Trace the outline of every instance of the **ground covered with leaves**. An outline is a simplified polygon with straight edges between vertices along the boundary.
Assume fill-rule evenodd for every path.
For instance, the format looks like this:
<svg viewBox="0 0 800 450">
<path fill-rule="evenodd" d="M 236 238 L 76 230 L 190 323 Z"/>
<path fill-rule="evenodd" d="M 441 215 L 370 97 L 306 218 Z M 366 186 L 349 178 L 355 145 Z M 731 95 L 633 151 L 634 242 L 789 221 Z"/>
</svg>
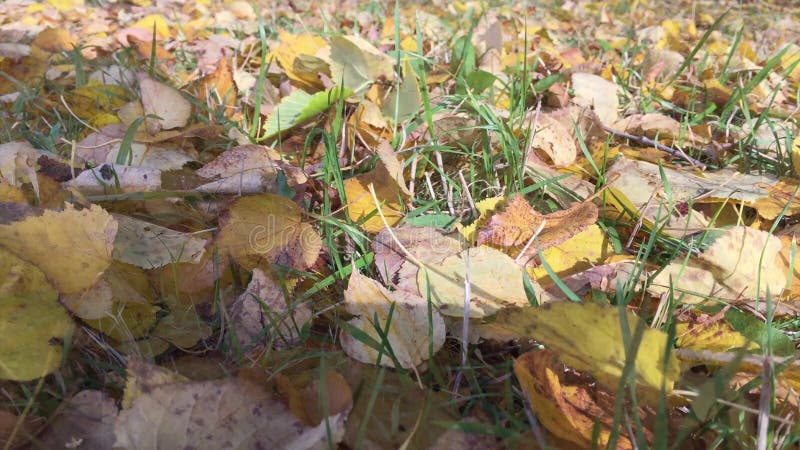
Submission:
<svg viewBox="0 0 800 450">
<path fill-rule="evenodd" d="M 674 2 L 346 1 L 6 0 L 0 11 L 0 447 L 37 449 L 386 448 L 798 448 L 800 263 L 795 236 L 800 222 L 798 117 L 800 84 L 800 10 L 778 2 Z"/>
</svg>

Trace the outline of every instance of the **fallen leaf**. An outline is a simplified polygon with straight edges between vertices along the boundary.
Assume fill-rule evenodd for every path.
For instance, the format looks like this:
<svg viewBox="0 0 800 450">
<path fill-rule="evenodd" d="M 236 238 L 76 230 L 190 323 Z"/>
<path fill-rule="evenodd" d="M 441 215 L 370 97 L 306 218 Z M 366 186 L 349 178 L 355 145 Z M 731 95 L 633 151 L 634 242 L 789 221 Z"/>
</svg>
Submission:
<svg viewBox="0 0 800 450">
<path fill-rule="evenodd" d="M 654 277 L 647 291 L 656 296 L 673 294 L 684 303 L 698 303 L 711 299 L 722 299 L 729 302 L 766 298 L 768 292 L 778 298 L 786 286 L 787 276 L 778 263 L 778 256 L 782 247 L 780 239 L 766 232 L 740 226 L 729 229 L 704 252 L 695 259 L 686 260 L 680 257 L 668 265 Z"/>
<path fill-rule="evenodd" d="M 583 73 L 574 73 L 572 76 L 572 88 L 574 95 L 572 102 L 577 105 L 593 109 L 604 125 L 608 126 L 617 120 L 618 116 L 619 102 L 618 96 L 621 91 L 618 85 L 593 74 Z"/>
<path fill-rule="evenodd" d="M 58 293 L 50 284 L 41 270 L 4 249 L 0 249 L 0 272 L 6 276 L 0 288 L 0 335 L 5 336 L 0 342 L 0 379 L 26 381 L 42 377 L 56 370 L 62 363 L 65 337 L 73 332 L 73 321 L 58 302 Z"/>
<path fill-rule="evenodd" d="M 266 347 L 271 347 L 278 350 L 284 350 L 296 346 L 301 340 L 301 334 L 306 326 L 310 324 L 312 317 L 312 311 L 307 303 L 288 304 L 282 287 L 262 270 L 255 268 L 250 282 L 245 290 L 229 308 L 231 324 L 240 348 L 245 349 L 254 346 L 259 349 Z"/>
<path fill-rule="evenodd" d="M 436 310 L 429 310 L 427 302 L 419 296 L 403 291 L 390 292 L 377 282 L 360 274 L 354 269 L 350 277 L 345 295 L 345 307 L 349 313 L 358 316 L 349 321 L 350 325 L 364 333 L 380 344 L 381 339 L 375 327 L 379 328 L 386 336 L 390 348 L 402 368 L 412 368 L 427 360 L 441 348 L 445 339 L 445 325 L 443 319 Z M 394 360 L 385 353 L 378 359 L 379 351 L 357 339 L 346 330 L 341 336 L 342 347 L 349 356 L 361 362 L 391 367 L 395 367 Z M 390 323 L 388 314 L 394 304 Z M 373 322 L 377 317 L 378 323 Z"/>
<path fill-rule="evenodd" d="M 369 42 L 359 36 L 334 36 L 330 42 L 331 76 L 334 83 L 340 83 L 347 89 L 356 93 L 363 93 L 376 79 L 393 80 L 395 60 L 377 49 Z"/>
<path fill-rule="evenodd" d="M 384 228 L 374 237 L 372 245 L 375 255 L 375 265 L 386 286 L 395 286 L 397 289 L 419 294 L 419 289 L 417 283 L 417 273 L 419 269 L 415 261 L 419 261 L 423 264 L 439 264 L 447 257 L 457 253 L 465 248 L 465 243 L 433 227 L 416 227 L 405 225 L 400 227 L 390 229 Z"/>
<path fill-rule="evenodd" d="M 138 78 L 140 87 L 142 104 L 145 114 L 158 115 L 159 119 L 148 118 L 145 122 L 149 133 L 153 135 L 160 131 L 183 127 L 187 125 L 191 114 L 191 104 L 178 90 L 157 81 L 144 73 L 139 73 Z"/>
<path fill-rule="evenodd" d="M 548 214 L 542 214 L 533 209 L 527 201 L 521 195 L 517 195 L 508 200 L 506 206 L 491 216 L 485 226 L 479 228 L 477 241 L 480 246 L 484 244 L 504 249 L 516 258 L 524 263 L 537 254 L 538 250 L 544 250 L 562 243 L 583 231 L 596 222 L 598 212 L 596 206 L 590 202 L 582 202 L 574 204 L 568 209 L 558 211 Z M 534 243 L 529 242 L 536 233 L 536 238 Z M 524 258 L 518 257 L 525 249 Z"/>
<path fill-rule="evenodd" d="M 390 147 L 382 150 L 380 148 L 383 144 L 379 144 L 379 149 L 380 162 L 376 168 L 366 173 L 345 180 L 344 187 L 347 200 L 347 212 L 352 221 L 359 222 L 364 231 L 373 232 L 378 232 L 387 225 L 391 227 L 399 223 L 404 216 L 404 200 L 409 197 L 402 173 L 402 165 Z M 378 214 L 378 207 L 369 189 L 371 184 L 380 203 L 380 208 L 384 218 Z"/>
<path fill-rule="evenodd" d="M 115 237 L 112 255 L 114 259 L 146 269 L 151 269 L 177 262 L 197 263 L 202 258 L 207 240 L 194 237 L 193 235 L 179 232 L 144 221 L 117 214 L 113 216 L 118 224 L 118 231 Z"/>
<path fill-rule="evenodd" d="M 51 420 L 46 430 L 37 437 L 41 445 L 51 448 L 66 448 L 78 442 L 87 448 L 113 448 L 115 440 L 113 427 L 118 411 L 115 400 L 102 391 L 96 390 L 82 390 L 66 401 Z"/>
<path fill-rule="evenodd" d="M 554 119 L 547 113 L 542 113 L 538 117 L 531 141 L 531 149 L 540 153 L 550 160 L 555 167 L 562 167 L 573 163 L 578 153 L 578 149 L 572 136 L 572 130 L 563 125 L 562 123 Z"/>
<path fill-rule="evenodd" d="M 83 171 L 73 179 L 62 184 L 66 187 L 76 189 L 85 195 L 100 195 L 112 192 L 151 192 L 161 190 L 161 171 L 156 169 L 113 164 L 103 164 L 98 168 Z"/>
<path fill-rule="evenodd" d="M 161 339 L 183 350 L 188 350 L 195 346 L 201 340 L 210 337 L 212 333 L 212 328 L 198 315 L 194 305 L 191 304 L 187 305 L 182 304 L 173 297 L 166 297 L 165 302 L 169 310 L 169 315 L 161 318 L 149 335 L 150 339 Z"/>
<path fill-rule="evenodd" d="M 263 128 L 264 133 L 263 138 L 269 138 L 311 119 L 328 109 L 338 101 L 349 96 L 351 92 L 348 88 L 334 87 L 314 94 L 310 94 L 298 89 L 282 99 L 265 121 Z"/>
<path fill-rule="evenodd" d="M 330 69 L 324 66 L 316 65 L 312 67 L 305 66 L 302 62 L 295 64 L 303 55 L 315 57 L 320 51 L 326 47 L 326 43 L 321 37 L 308 33 L 293 35 L 283 30 L 279 30 L 279 42 L 271 51 L 268 57 L 273 56 L 283 68 L 289 78 L 294 81 L 299 83 L 301 87 L 308 88 L 318 88 L 323 86 L 318 76 L 319 70 L 324 68 L 327 73 L 330 74 Z"/>
<path fill-rule="evenodd" d="M 580 379 L 573 374 L 568 382 L 566 375 L 567 369 L 560 361 L 556 352 L 549 350 L 542 350 L 523 354 L 514 361 L 514 372 L 528 401 L 535 409 L 537 418 L 548 431 L 557 437 L 568 442 L 571 448 L 591 449 L 598 445 L 606 446 L 614 426 L 614 395 L 607 390 L 592 388 L 590 381 Z M 618 439 L 616 449 L 630 449 L 634 447 L 624 433 Z M 646 414 L 640 409 L 641 416 Z"/>
<path fill-rule="evenodd" d="M 78 211 L 69 203 L 63 211 L 46 210 L 42 215 L 29 217 L 17 222 L 0 226 L 0 246 L 34 264 L 43 271 L 59 292 L 66 294 L 80 292 L 92 285 L 108 267 L 111 262 L 113 243 L 117 230 L 117 224 L 111 215 L 97 205 Z"/>
<path fill-rule="evenodd" d="M 465 282 L 468 271 L 471 291 L 469 317 L 478 318 L 492 315 L 506 307 L 530 305 L 523 283 L 523 269 L 504 253 L 491 247 L 482 246 L 466 250 L 448 257 L 438 264 L 430 264 L 418 271 L 417 280 L 421 296 L 430 291 L 430 299 L 442 314 L 461 317 L 467 313 L 464 308 L 465 296 Z M 538 303 L 543 303 L 553 299 L 537 283 L 533 282 Z"/>
<path fill-rule="evenodd" d="M 304 270 L 313 264 L 320 252 L 322 243 L 319 235 L 313 226 L 301 221 L 301 209 L 289 199 L 275 194 L 263 194 L 255 196 L 242 197 L 232 204 L 225 218 L 221 220 L 220 231 L 217 240 L 220 250 L 230 255 L 240 264 L 249 270 L 261 264 L 276 264 L 300 270 Z"/>
<path fill-rule="evenodd" d="M 300 423 L 283 403 L 262 387 L 242 379 L 230 378 L 220 380 L 164 384 L 141 393 L 119 414 L 114 427 L 116 438 L 115 447 L 143 449 L 180 448 L 287 448 L 302 449 L 321 448 L 326 445 L 334 445 L 342 439 L 347 411 L 331 416 L 317 427 L 307 427 Z"/>
<path fill-rule="evenodd" d="M 545 249 L 538 255 L 538 259 L 546 261 L 554 273 L 562 280 L 568 276 L 588 270 L 615 253 L 613 247 L 604 231 L 596 223 L 592 225 L 559 244 Z M 544 284 L 550 284 L 549 274 L 542 264 L 528 270 L 534 279 Z"/>
<path fill-rule="evenodd" d="M 616 392 L 626 359 L 626 348 L 618 308 L 592 303 L 556 302 L 535 308 L 515 308 L 501 311 L 492 323 L 485 328 L 485 337 L 505 339 L 522 337 L 535 339 L 557 354 L 559 359 L 570 367 L 590 375 L 612 392 Z M 654 406 L 661 396 L 662 385 L 668 395 L 680 374 L 678 363 L 674 353 L 669 353 L 669 359 L 665 361 L 665 356 L 670 347 L 666 333 L 649 327 L 638 317 L 627 311 L 625 315 L 629 332 L 634 335 L 638 327 L 643 327 L 643 332 L 635 358 L 637 395 L 640 401 Z"/>
<path fill-rule="evenodd" d="M 29 182 L 31 183 L 38 199 L 40 193 L 38 180 L 35 168 L 38 157 L 36 153 L 36 149 L 30 144 L 24 141 L 17 141 L 0 144 L 0 180 L 4 180 L 12 186 L 19 187 L 24 183 Z"/>
</svg>

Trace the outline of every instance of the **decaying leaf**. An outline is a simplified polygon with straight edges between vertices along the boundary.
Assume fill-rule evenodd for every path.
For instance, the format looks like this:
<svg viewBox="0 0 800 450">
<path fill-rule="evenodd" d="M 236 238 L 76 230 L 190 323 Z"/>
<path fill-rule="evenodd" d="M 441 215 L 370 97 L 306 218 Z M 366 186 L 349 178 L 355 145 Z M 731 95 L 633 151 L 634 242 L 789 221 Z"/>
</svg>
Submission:
<svg viewBox="0 0 800 450">
<path fill-rule="evenodd" d="M 421 297 L 404 291 L 390 292 L 376 281 L 359 274 L 357 270 L 353 270 L 345 294 L 345 306 L 348 312 L 358 317 L 350 320 L 350 325 L 365 333 L 380 344 L 381 339 L 375 327 L 379 327 L 387 336 L 388 344 L 397 360 L 403 368 L 411 368 L 419 365 L 431 357 L 430 348 L 435 353 L 443 346 L 445 337 L 445 325 L 443 319 L 435 309 L 429 310 L 427 302 Z M 384 353 L 378 360 L 378 350 L 367 345 L 346 331 L 341 338 L 342 347 L 348 355 L 362 362 L 394 367 L 394 361 Z M 391 323 L 389 313 L 392 308 Z M 379 322 L 373 323 L 376 317 Z"/>
<path fill-rule="evenodd" d="M 184 262 L 197 263 L 202 257 L 207 241 L 188 234 L 179 232 L 147 222 L 121 215 L 113 215 L 119 225 L 112 254 L 114 259 L 146 269 L 152 269 L 176 262 Z"/>
<path fill-rule="evenodd" d="M 309 304 L 303 303 L 294 305 L 288 304 L 282 287 L 260 269 L 255 268 L 250 282 L 246 289 L 230 307 L 230 314 L 232 325 L 239 347 L 245 349 L 255 344 L 259 348 L 269 344 L 273 347 L 280 350 L 287 349 L 297 345 L 300 340 L 300 334 L 312 319 L 312 312 Z"/>
<path fill-rule="evenodd" d="M 274 397 L 264 388 L 244 379 L 230 378 L 210 381 L 166 383 L 139 393 L 120 413 L 115 423 L 116 447 L 143 449 L 174 448 L 282 448 L 305 449 L 320 448 L 328 444 L 334 445 L 342 439 L 347 411 L 330 417 L 317 427 L 307 427 L 294 417 L 282 401 Z"/>
</svg>

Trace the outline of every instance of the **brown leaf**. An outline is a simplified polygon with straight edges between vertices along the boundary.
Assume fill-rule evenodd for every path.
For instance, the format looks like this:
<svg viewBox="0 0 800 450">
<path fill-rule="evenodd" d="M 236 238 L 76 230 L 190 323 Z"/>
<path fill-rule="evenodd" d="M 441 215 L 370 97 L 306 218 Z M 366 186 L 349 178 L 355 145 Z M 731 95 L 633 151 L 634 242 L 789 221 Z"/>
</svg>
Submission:
<svg viewBox="0 0 800 450">
<path fill-rule="evenodd" d="M 528 401 L 535 409 L 537 418 L 547 430 L 559 438 L 570 442 L 576 448 L 586 449 L 593 448 L 593 438 L 596 422 L 600 427 L 597 443 L 601 446 L 607 445 L 614 421 L 614 396 L 608 392 L 596 387 L 591 380 L 584 377 L 573 377 L 567 382 L 567 372 L 565 366 L 559 362 L 555 352 L 547 350 L 526 353 L 514 361 L 514 371 Z M 629 449 L 633 447 L 628 439 L 622 431 L 617 442 L 617 449 Z"/>
<path fill-rule="evenodd" d="M 542 227 L 537 237 L 538 249 L 543 250 L 563 242 L 596 222 L 598 213 L 597 207 L 592 202 L 583 202 L 575 204 L 568 209 L 554 212 L 546 215 L 535 211 L 520 194 L 510 199 L 503 211 L 495 214 L 490 218 L 488 224 L 478 232 L 478 245 L 484 244 L 502 248 L 513 248 L 517 254 L 527 245 L 538 229 Z M 537 245 L 530 245 L 525 255 L 534 256 L 537 252 Z"/>
</svg>

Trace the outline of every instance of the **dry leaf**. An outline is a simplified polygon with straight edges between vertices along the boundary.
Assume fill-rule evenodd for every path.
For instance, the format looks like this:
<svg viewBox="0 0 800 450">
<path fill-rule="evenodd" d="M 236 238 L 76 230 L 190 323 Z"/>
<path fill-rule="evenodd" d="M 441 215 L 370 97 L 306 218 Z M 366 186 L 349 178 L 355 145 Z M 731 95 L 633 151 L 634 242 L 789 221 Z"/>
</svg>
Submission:
<svg viewBox="0 0 800 450">
<path fill-rule="evenodd" d="M 403 201 L 409 197 L 402 176 L 402 165 L 390 147 L 379 145 L 378 153 L 381 159 L 376 168 L 371 171 L 346 180 L 344 184 L 346 198 L 348 202 L 347 209 L 348 214 L 353 221 L 360 222 L 363 229 L 369 232 L 379 232 L 385 225 L 393 226 L 400 222 L 404 216 L 403 209 Z M 382 203 L 380 207 L 386 222 L 386 224 L 377 212 L 377 206 L 368 188 L 372 185 L 378 201 Z"/>
<path fill-rule="evenodd" d="M 312 319 L 312 311 L 308 304 L 302 303 L 294 305 L 288 304 L 284 294 L 284 289 L 260 269 L 255 268 L 247 288 L 229 308 L 232 325 L 239 346 L 244 349 L 256 344 L 258 349 L 270 343 L 274 349 L 283 350 L 296 346 L 300 341 L 300 334 Z"/>
<path fill-rule="evenodd" d="M 266 389 L 251 382 L 240 379 L 231 378 L 211 381 L 171 383 L 152 388 L 136 396 L 128 407 L 121 411 L 115 423 L 116 447 L 144 450 L 166 448 L 280 448 L 304 449 L 319 448 L 329 444 L 334 445 L 342 439 L 347 412 L 336 414 L 316 427 L 308 427 L 301 424 L 281 401 L 268 393 Z"/>
<path fill-rule="evenodd" d="M 459 317 L 466 314 L 464 307 L 465 295 L 465 282 L 468 271 L 471 291 L 469 317 L 474 318 L 485 317 L 496 313 L 506 307 L 515 306 L 525 306 L 530 304 L 525 292 L 523 281 L 523 269 L 504 253 L 491 247 L 482 246 L 466 250 L 448 257 L 438 264 L 430 264 L 418 272 L 417 281 L 421 295 L 430 291 L 431 300 L 442 314 Z M 532 281 L 538 302 L 543 303 L 553 299 L 536 283 Z"/>
<path fill-rule="evenodd" d="M 500 211 L 492 215 L 487 224 L 478 230 L 478 245 L 485 244 L 508 250 L 511 255 L 524 262 L 528 260 L 540 250 L 546 249 L 566 241 L 595 223 L 597 219 L 597 208 L 592 202 L 583 202 L 575 204 L 568 209 L 554 212 L 546 215 L 535 211 L 521 195 L 516 195 L 508 201 L 507 206 Z M 517 257 L 538 230 L 535 242 L 528 246 L 523 258 Z"/>
<path fill-rule="evenodd" d="M 574 94 L 572 102 L 577 105 L 593 109 L 604 125 L 610 125 L 617 120 L 618 116 L 619 101 L 618 96 L 621 91 L 619 86 L 596 75 L 585 73 L 574 73 L 572 76 L 572 87 Z"/>
<path fill-rule="evenodd" d="M 362 331 L 380 344 L 381 339 L 376 330 L 376 326 L 386 333 L 388 342 L 401 367 L 408 369 L 419 365 L 430 357 L 429 348 L 435 353 L 443 346 L 445 337 L 445 325 L 443 319 L 436 310 L 431 310 L 429 315 L 427 302 L 419 296 L 403 291 L 390 292 L 377 282 L 362 275 L 354 267 L 345 294 L 345 306 L 348 312 L 358 317 L 349 321 L 350 325 Z M 378 361 L 378 351 L 344 332 L 341 337 L 341 343 L 345 352 L 354 359 L 366 363 L 394 367 L 394 362 L 385 352 Z M 391 321 L 387 326 L 390 308 L 394 305 Z M 376 315 L 379 323 L 372 323 Z"/>
<path fill-rule="evenodd" d="M 313 264 L 317 258 L 321 249 L 321 239 L 314 227 L 301 221 L 301 209 L 289 199 L 273 194 L 263 194 L 238 199 L 231 206 L 225 218 L 221 220 L 220 231 L 217 242 L 221 251 L 230 255 L 242 266 L 251 269 L 261 264 L 276 264 L 300 270 L 304 270 Z"/>
<path fill-rule="evenodd" d="M 766 298 L 767 292 L 776 297 L 780 295 L 786 287 L 787 277 L 786 271 L 781 269 L 778 256 L 782 247 L 780 239 L 766 232 L 740 226 L 731 228 L 696 259 L 678 258 L 657 274 L 648 288 L 648 292 L 654 295 L 667 295 L 674 291 L 673 295 L 683 303 L 698 303 L 711 299 L 721 299 L 731 302 Z"/>
<path fill-rule="evenodd" d="M 145 114 L 157 115 L 161 119 L 146 119 L 147 130 L 152 136 L 160 131 L 187 126 L 191 112 L 191 103 L 177 90 L 153 79 L 144 73 L 140 73 L 138 77 L 141 93 L 141 99 Z"/>
<path fill-rule="evenodd" d="M 56 370 L 62 362 L 65 337 L 72 333 L 73 325 L 71 318 L 58 303 L 58 292 L 50 285 L 42 271 L 0 247 L 0 272 L 6 276 L 0 288 L 0 336 L 5 336 L 0 341 L 0 379 L 26 381 L 42 377 Z"/>
<path fill-rule="evenodd" d="M 77 293 L 93 285 L 110 264 L 113 243 L 117 230 L 117 224 L 113 217 L 100 207 L 95 205 L 80 211 L 76 210 L 68 203 L 65 210 L 60 212 L 47 210 L 41 216 L 29 217 L 23 220 L 5 225 L 0 225 L 0 245 L 10 251 L 38 266 L 61 293 Z"/>
<path fill-rule="evenodd" d="M 569 383 L 566 379 L 566 368 L 559 362 L 557 353 L 550 350 L 542 350 L 524 354 L 514 361 L 514 372 L 524 392 L 525 396 L 536 411 L 536 417 L 548 431 L 557 437 L 569 443 L 570 448 L 583 449 L 593 448 L 597 445 L 605 446 L 608 442 L 614 423 L 614 395 L 602 389 L 593 388 L 590 380 L 581 380 L 572 373 Z M 634 448 L 623 432 L 617 443 L 617 449 L 629 449 Z M 599 436 L 594 437 L 599 430 Z"/>
<path fill-rule="evenodd" d="M 611 392 L 616 392 L 626 359 L 626 351 L 617 307 L 590 303 L 556 302 L 536 308 L 516 308 L 502 311 L 491 324 L 485 327 L 485 337 L 505 339 L 524 337 L 536 339 L 558 355 L 559 359 L 571 368 L 590 374 Z M 643 332 L 636 356 L 636 386 L 639 401 L 655 405 L 661 395 L 662 384 L 668 394 L 681 373 L 674 353 L 670 353 L 668 361 L 664 360 L 669 344 L 666 333 L 648 327 L 641 319 L 629 312 L 625 314 L 631 335 L 635 334 L 638 327 L 643 327 Z"/>
<path fill-rule="evenodd" d="M 112 254 L 114 259 L 146 269 L 151 269 L 177 262 L 197 263 L 202 258 L 207 240 L 194 237 L 192 234 L 182 233 L 144 221 L 117 214 L 113 216 L 119 225 Z"/>
<path fill-rule="evenodd" d="M 561 280 L 571 275 L 591 269 L 614 253 L 611 243 L 603 230 L 597 224 L 592 224 L 587 228 L 559 244 L 545 249 L 538 255 L 538 259 L 544 260 Z M 534 279 L 544 284 L 551 284 L 547 282 L 550 276 L 542 264 L 529 270 Z"/>
<path fill-rule="evenodd" d="M 115 401 L 102 391 L 94 390 L 82 390 L 65 402 L 47 428 L 38 438 L 41 444 L 47 448 L 67 448 L 79 441 L 81 447 L 92 448 L 112 448 L 115 441 L 113 427 L 118 411 Z"/>
<path fill-rule="evenodd" d="M 74 188 L 85 195 L 99 195 L 111 192 L 153 192 L 161 189 L 161 171 L 157 169 L 121 165 L 103 164 L 98 168 L 83 171 L 73 179 L 62 184 L 67 188 Z"/>
<path fill-rule="evenodd" d="M 538 118 L 531 143 L 531 149 L 544 154 L 552 163 L 556 167 L 562 167 L 573 163 L 578 153 L 578 150 L 572 135 L 572 130 L 553 118 L 548 113 L 541 113 Z"/>
</svg>

